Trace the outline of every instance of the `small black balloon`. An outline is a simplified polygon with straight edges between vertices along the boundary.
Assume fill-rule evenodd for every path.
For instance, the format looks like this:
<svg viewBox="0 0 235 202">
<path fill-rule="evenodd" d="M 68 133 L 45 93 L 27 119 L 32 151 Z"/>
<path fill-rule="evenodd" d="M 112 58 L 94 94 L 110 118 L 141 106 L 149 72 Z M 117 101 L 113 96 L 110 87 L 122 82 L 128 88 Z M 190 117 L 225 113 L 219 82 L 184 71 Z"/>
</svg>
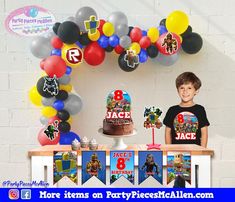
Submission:
<svg viewBox="0 0 235 202">
<path fill-rule="evenodd" d="M 55 34 L 57 34 L 58 29 L 61 23 L 57 22 L 53 25 L 53 28 L 52 28 Z"/>
<path fill-rule="evenodd" d="M 183 37 L 183 38 L 188 36 L 188 35 L 192 33 L 192 27 L 189 25 L 186 31 L 180 35 Z"/>
<path fill-rule="evenodd" d="M 108 52 L 112 52 L 114 48 L 113 47 L 109 45 L 109 46 L 105 48 L 105 51 Z"/>
<path fill-rule="evenodd" d="M 130 33 L 134 27 L 133 26 L 129 26 L 128 36 L 130 36 Z"/>
<path fill-rule="evenodd" d="M 66 21 L 61 24 L 60 25 L 58 29 L 57 34 L 59 37 L 64 43 L 71 44 L 75 43 L 79 39 L 80 35 L 80 30 L 76 23 L 75 23 L 71 21 Z"/>
<path fill-rule="evenodd" d="M 87 33 L 84 33 L 80 36 L 79 41 L 83 46 L 84 46 L 88 45 L 91 41 L 89 38 Z"/>
<path fill-rule="evenodd" d="M 64 110 L 61 110 L 57 112 L 57 117 L 63 121 L 65 121 L 69 119 L 70 115 L 68 111 Z"/>
<path fill-rule="evenodd" d="M 60 90 L 58 94 L 55 96 L 57 100 L 62 100 L 63 101 L 67 99 L 68 97 L 68 92 L 64 90 Z"/>
<path fill-rule="evenodd" d="M 38 81 L 36 86 L 37 88 L 38 93 L 43 97 L 48 98 L 53 97 L 54 95 L 48 92 L 46 88 L 44 88 L 45 78 L 50 78 L 47 76 L 43 77 L 41 77 Z M 59 86 L 59 83 L 58 84 Z"/>
<path fill-rule="evenodd" d="M 166 18 L 165 18 L 161 20 L 159 24 L 160 25 L 161 25 L 165 26 L 166 20 Z"/>
<path fill-rule="evenodd" d="M 123 71 L 127 72 L 131 72 L 135 70 L 139 65 L 139 63 L 135 64 L 134 67 L 132 67 L 128 66 L 128 64 L 126 60 L 124 59 L 126 54 L 126 51 L 124 52 L 123 53 L 119 55 L 118 62 L 119 66 Z"/>
<path fill-rule="evenodd" d="M 71 127 L 69 123 L 64 121 L 63 121 L 58 124 L 58 128 L 61 133 L 68 133 L 70 131 Z"/>
<path fill-rule="evenodd" d="M 158 53 L 158 50 L 156 46 L 152 45 L 150 45 L 146 50 L 148 55 L 150 58 L 154 58 L 157 57 Z"/>
<path fill-rule="evenodd" d="M 182 48 L 186 53 L 190 54 L 194 54 L 198 52 L 199 52 L 202 47 L 203 43 L 203 41 L 200 35 L 196 33 L 192 32 L 192 33 L 188 35 L 188 36 L 184 38 L 182 44 Z"/>
</svg>

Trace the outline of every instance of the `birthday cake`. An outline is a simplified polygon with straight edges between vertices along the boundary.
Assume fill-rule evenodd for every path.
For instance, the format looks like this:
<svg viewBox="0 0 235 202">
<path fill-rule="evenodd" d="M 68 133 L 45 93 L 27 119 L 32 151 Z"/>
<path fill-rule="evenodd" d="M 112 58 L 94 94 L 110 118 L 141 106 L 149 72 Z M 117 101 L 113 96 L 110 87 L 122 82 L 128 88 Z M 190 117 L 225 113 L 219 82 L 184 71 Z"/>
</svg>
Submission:
<svg viewBox="0 0 235 202">
<path fill-rule="evenodd" d="M 132 134 L 133 132 L 133 122 L 131 116 L 131 101 L 130 97 L 127 92 L 120 90 L 115 90 L 110 93 L 107 98 L 107 107 L 106 105 L 107 111 L 106 116 L 104 120 L 103 121 L 103 133 L 109 135 L 119 135 L 117 136 Z"/>
</svg>

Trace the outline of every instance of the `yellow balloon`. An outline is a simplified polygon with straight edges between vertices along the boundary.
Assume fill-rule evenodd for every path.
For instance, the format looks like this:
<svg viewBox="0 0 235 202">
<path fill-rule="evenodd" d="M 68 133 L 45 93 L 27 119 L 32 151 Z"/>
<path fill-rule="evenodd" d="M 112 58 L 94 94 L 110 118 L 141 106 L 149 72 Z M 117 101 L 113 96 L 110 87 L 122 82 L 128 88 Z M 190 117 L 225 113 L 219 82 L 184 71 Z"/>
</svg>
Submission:
<svg viewBox="0 0 235 202">
<path fill-rule="evenodd" d="M 150 39 L 152 43 L 155 43 L 159 37 L 159 30 L 157 28 L 153 27 L 149 29 L 147 33 L 147 35 Z"/>
<path fill-rule="evenodd" d="M 38 92 L 36 86 L 35 86 L 31 88 L 29 92 L 29 98 L 32 103 L 37 106 L 42 106 L 42 102 L 40 101 L 42 101 L 42 97 Z"/>
<path fill-rule="evenodd" d="M 135 53 L 135 54 L 139 54 L 141 49 L 140 45 L 138 44 L 140 43 L 134 42 L 134 44 L 133 42 L 129 48 L 130 49 L 136 52 Z"/>
<path fill-rule="evenodd" d="M 113 24 L 109 22 L 107 22 L 103 25 L 102 30 L 104 34 L 105 35 L 109 37 L 109 36 L 113 35 L 114 31 L 115 31 L 114 28 Z"/>
<path fill-rule="evenodd" d="M 82 63 L 83 59 L 83 54 L 80 48 L 75 44 L 64 44 L 61 50 L 61 56 L 64 61 L 65 61 L 66 65 L 71 67 L 73 68 L 77 67 Z"/>
<path fill-rule="evenodd" d="M 90 31 L 88 34 L 89 39 L 92 41 L 97 41 L 98 40 L 100 36 L 100 32 L 97 30 L 94 34 L 90 34 Z"/>
<path fill-rule="evenodd" d="M 72 123 L 72 118 L 71 115 L 67 121 L 71 126 Z"/>
<path fill-rule="evenodd" d="M 180 11 L 173 11 L 166 19 L 166 27 L 169 32 L 171 32 L 175 33 L 179 35 L 186 31 L 188 27 L 189 23 L 189 21 L 188 17 L 184 12 Z"/>
<path fill-rule="evenodd" d="M 48 118 L 55 116 L 57 113 L 57 112 L 53 107 L 49 106 L 45 107 L 42 109 L 42 115 Z"/>
<path fill-rule="evenodd" d="M 64 90 L 68 92 L 71 92 L 72 88 L 72 85 L 70 84 L 66 84 L 68 85 L 60 85 L 59 88 L 60 90 Z"/>
</svg>

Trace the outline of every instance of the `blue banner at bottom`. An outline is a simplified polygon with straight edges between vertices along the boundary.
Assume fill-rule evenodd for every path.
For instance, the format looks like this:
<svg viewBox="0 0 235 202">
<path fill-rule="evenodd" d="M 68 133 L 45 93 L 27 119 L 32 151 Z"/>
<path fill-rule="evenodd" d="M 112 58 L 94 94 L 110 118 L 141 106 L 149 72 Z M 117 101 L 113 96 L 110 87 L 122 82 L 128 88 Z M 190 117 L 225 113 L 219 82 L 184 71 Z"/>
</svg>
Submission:
<svg viewBox="0 0 235 202">
<path fill-rule="evenodd" d="M 233 196 L 235 189 L 233 188 L 202 188 L 196 189 L 192 188 L 182 189 L 160 188 L 41 188 L 23 188 L 19 189 L 13 188 L 0 188 L 0 202 L 17 201 L 35 201 L 33 202 L 42 201 L 44 202 L 49 201 L 55 201 L 59 199 L 62 201 L 102 201 L 127 201 L 148 201 L 152 200 L 171 201 L 224 201 L 234 201 Z"/>
</svg>

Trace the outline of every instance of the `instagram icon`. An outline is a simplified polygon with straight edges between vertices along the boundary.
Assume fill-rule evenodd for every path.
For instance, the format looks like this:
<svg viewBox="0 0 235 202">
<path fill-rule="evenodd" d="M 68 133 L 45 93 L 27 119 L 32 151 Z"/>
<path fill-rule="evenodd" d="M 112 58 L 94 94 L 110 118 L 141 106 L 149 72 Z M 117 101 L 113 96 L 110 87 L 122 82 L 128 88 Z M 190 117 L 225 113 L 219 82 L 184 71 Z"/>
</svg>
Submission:
<svg viewBox="0 0 235 202">
<path fill-rule="evenodd" d="M 8 191 L 8 195 L 9 199 L 14 200 L 20 199 L 19 198 L 19 190 L 17 189 L 11 189 Z"/>
</svg>

